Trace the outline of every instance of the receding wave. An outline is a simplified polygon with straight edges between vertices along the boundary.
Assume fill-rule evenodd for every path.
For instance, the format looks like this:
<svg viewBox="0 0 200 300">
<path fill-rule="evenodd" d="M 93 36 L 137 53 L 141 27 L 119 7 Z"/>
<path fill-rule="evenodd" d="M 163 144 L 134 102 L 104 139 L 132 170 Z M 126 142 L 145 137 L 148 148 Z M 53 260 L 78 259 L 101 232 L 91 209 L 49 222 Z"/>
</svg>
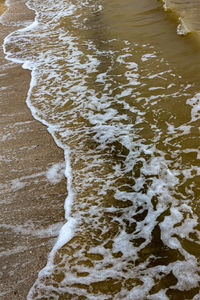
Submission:
<svg viewBox="0 0 200 300">
<path fill-rule="evenodd" d="M 200 95 L 195 84 L 184 80 L 153 45 L 125 40 L 104 31 L 99 35 L 96 29 L 100 26 L 104 8 L 104 1 L 66 1 L 62 0 L 46 1 L 36 0 L 27 4 L 36 11 L 36 21 L 27 28 L 14 32 L 5 39 L 4 48 L 9 59 L 24 63 L 24 67 L 32 70 L 32 80 L 27 101 L 34 116 L 47 125 L 56 142 L 65 150 L 68 196 L 65 203 L 66 223 L 61 230 L 58 240 L 50 255 L 46 266 L 40 273 L 28 296 L 29 299 L 171 299 L 172 295 L 178 295 L 182 299 L 199 299 L 199 261 L 200 239 L 198 206 L 199 196 L 198 186 L 200 173 L 199 165 L 198 134 Z"/>
</svg>

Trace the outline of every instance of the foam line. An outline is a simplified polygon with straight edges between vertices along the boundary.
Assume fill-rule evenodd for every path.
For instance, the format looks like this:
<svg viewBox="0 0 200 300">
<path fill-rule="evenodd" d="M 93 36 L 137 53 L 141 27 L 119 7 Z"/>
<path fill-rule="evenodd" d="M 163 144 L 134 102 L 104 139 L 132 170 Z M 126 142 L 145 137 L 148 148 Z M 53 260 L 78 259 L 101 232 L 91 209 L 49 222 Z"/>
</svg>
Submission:
<svg viewBox="0 0 200 300">
<path fill-rule="evenodd" d="M 46 126 L 48 131 L 53 137 L 55 142 L 58 146 L 64 150 L 64 155 L 66 160 L 65 173 L 64 173 L 67 180 L 67 187 L 68 195 L 65 201 L 65 208 L 66 222 L 61 229 L 56 243 L 50 255 L 52 258 L 56 251 L 71 239 L 73 235 L 73 230 L 75 226 L 75 221 L 70 215 L 71 208 L 73 201 L 73 193 L 71 189 L 71 185 L 72 177 L 71 179 L 70 156 L 70 150 L 67 146 L 63 148 L 63 144 L 58 141 L 55 136 L 55 131 L 53 127 L 47 122 L 43 119 L 38 116 L 38 112 L 32 105 L 30 99 L 33 88 L 37 85 L 36 72 L 37 64 L 32 61 L 18 58 L 13 55 L 11 51 L 6 51 L 6 45 L 13 41 L 13 35 L 17 34 L 19 36 L 25 32 L 32 30 L 36 30 L 39 25 L 38 22 L 38 13 L 32 6 L 30 0 L 26 4 L 29 9 L 34 10 L 35 14 L 35 18 L 33 22 L 25 28 L 19 29 L 5 37 L 3 45 L 3 48 L 6 58 L 7 59 L 15 63 L 22 64 L 22 67 L 31 71 L 31 78 L 30 87 L 27 96 L 26 102 L 34 118 L 39 121 Z M 9 7 L 11 1 L 7 0 L 5 4 Z M 47 177 L 51 177 L 48 172 Z"/>
</svg>

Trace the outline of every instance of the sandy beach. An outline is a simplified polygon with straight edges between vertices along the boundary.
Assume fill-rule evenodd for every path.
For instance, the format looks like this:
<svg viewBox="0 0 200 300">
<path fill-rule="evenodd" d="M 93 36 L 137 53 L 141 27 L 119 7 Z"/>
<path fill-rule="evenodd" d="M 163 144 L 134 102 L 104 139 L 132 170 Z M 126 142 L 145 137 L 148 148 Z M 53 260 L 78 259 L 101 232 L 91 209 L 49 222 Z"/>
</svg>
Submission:
<svg viewBox="0 0 200 300">
<path fill-rule="evenodd" d="M 19 64 L 6 59 L 2 46 L 0 49 L 0 217 L 0 300 L 23 300 L 28 298 L 37 300 L 56 299 L 200 299 L 199 252 L 200 221 L 199 206 L 199 112 L 200 94 L 199 89 L 200 55 L 196 37 L 199 28 L 189 30 L 190 34 L 186 35 L 179 22 L 184 22 L 182 2 L 189 12 L 189 1 L 164 1 L 175 6 L 164 11 L 163 1 L 149 0 L 101 1 L 75 0 L 29 1 L 30 11 L 25 4 L 26 0 L 8 0 L 9 7 L 2 16 L 0 24 L 0 44 L 4 45 L 4 40 L 9 34 L 32 23 L 37 13 L 36 23 L 25 30 L 14 34 L 5 40 L 5 47 L 8 57 L 24 62 L 32 71 L 32 88 L 30 92 L 31 73 Z M 199 7 L 192 1 L 191 16 L 198 15 Z M 59 238 L 52 256 L 48 256 L 59 234 Z M 0 0 L 0 15 L 5 9 L 4 1 Z M 56 137 L 57 144 L 65 150 L 65 163 L 63 150 L 57 146 L 50 133 Z M 32 110 L 41 123 L 34 119 L 28 105 Z M 49 130 L 43 124 L 48 124 Z"/>
<path fill-rule="evenodd" d="M 0 176 L 0 206 L 1 210 L 0 225 L 0 275 L 1 279 L 0 288 L 0 300 L 25 299 L 28 292 L 37 277 L 38 273 L 46 263 L 48 254 L 51 249 L 62 223 L 64 220 L 64 211 L 63 206 L 66 193 L 66 182 L 65 178 L 60 182 L 54 185 L 48 182 L 46 175 L 46 171 L 55 163 L 63 161 L 63 151 L 56 146 L 51 136 L 47 131 L 45 126 L 34 120 L 25 102 L 31 76 L 29 71 L 25 70 L 19 65 L 6 60 L 1 46 L 0 53 L 0 112 L 1 116 L 0 123 L 1 129 L 0 142 L 0 157 L 1 161 Z M 13 6 L 7 12 L 6 17 L 12 25 L 12 21 L 21 20 L 28 21 L 33 20 L 34 14 L 30 11 L 21 3 L 13 0 Z M 3 39 L 11 32 L 19 28 L 12 26 L 4 26 L 0 25 L 0 44 L 3 45 Z"/>
</svg>

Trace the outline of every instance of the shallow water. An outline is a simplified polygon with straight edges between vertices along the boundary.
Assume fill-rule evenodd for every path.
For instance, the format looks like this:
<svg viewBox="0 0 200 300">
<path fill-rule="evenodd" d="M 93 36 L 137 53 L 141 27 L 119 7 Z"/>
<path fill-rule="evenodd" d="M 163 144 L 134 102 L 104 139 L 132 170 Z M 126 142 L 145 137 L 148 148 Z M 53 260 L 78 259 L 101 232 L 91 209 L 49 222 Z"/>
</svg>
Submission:
<svg viewBox="0 0 200 300">
<path fill-rule="evenodd" d="M 194 36 L 179 37 L 176 32 L 176 24 L 164 10 L 161 2 L 152 0 L 96 1 L 66 1 L 62 0 L 44 1 L 36 0 L 28 3 L 29 7 L 36 11 L 36 21 L 26 29 L 17 31 L 6 38 L 4 48 L 9 59 L 24 63 L 24 68 L 32 69 L 32 80 L 27 102 L 34 116 L 45 124 L 59 146 L 65 150 L 66 171 L 68 196 L 65 202 L 66 222 L 61 231 L 58 240 L 49 257 L 46 268 L 41 271 L 36 282 L 28 295 L 29 299 L 199 299 L 199 252 L 200 248 L 199 207 L 199 181 L 200 177 L 199 160 L 199 128 L 200 90 L 199 86 L 200 50 Z M 51 178 L 55 172 L 52 168 Z"/>
</svg>

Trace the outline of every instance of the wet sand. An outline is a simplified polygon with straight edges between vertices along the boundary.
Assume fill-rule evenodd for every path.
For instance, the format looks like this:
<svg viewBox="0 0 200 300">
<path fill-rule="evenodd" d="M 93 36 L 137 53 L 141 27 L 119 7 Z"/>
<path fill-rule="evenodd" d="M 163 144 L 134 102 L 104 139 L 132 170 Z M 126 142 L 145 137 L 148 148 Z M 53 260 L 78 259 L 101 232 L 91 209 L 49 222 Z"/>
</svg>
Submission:
<svg viewBox="0 0 200 300">
<path fill-rule="evenodd" d="M 64 211 L 63 207 L 66 194 L 66 179 L 54 185 L 48 182 L 46 176 L 46 172 L 51 165 L 58 162 L 63 161 L 63 151 L 56 146 L 52 138 L 44 126 L 34 119 L 26 105 L 26 95 L 29 87 L 31 75 L 29 71 L 23 70 L 21 66 L 8 61 L 4 58 L 4 54 L 2 48 L 0 50 L 0 115 L 0 159 L 1 163 L 0 172 L 0 207 L 1 211 L 0 218 L 0 300 L 25 299 L 28 292 L 37 277 L 38 273 L 46 263 L 48 254 L 51 249 L 57 235 L 62 222 L 64 222 Z M 17 20 L 22 20 L 29 21 L 34 18 L 33 13 L 16 0 L 16 4 L 13 9 L 8 11 L 7 18 L 10 18 L 9 22 Z M 13 26 L 2 26 L 0 23 L 0 44 L 2 45 L 4 37 L 18 28 Z M 52 224 L 57 224 L 54 226 L 49 228 Z"/>
</svg>

